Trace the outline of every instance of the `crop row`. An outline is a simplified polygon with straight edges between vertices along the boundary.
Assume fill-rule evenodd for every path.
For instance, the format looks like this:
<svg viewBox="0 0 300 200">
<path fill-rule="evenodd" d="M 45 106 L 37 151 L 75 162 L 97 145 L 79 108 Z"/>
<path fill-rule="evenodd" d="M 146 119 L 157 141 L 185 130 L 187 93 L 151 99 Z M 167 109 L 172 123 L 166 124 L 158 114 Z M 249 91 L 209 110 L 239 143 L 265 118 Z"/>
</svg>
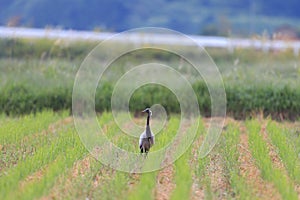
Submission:
<svg viewBox="0 0 300 200">
<path fill-rule="evenodd" d="M 167 150 L 161 160 L 155 160 L 155 162 L 163 162 L 170 159 L 185 146 L 189 140 L 190 132 L 194 130 L 196 122 L 200 123 L 193 144 L 187 150 L 171 167 L 173 171 L 168 171 L 168 180 L 167 184 L 175 185 L 175 187 L 164 185 L 171 188 L 168 194 L 170 199 L 189 199 L 194 197 L 195 190 L 206 198 L 216 198 L 259 199 L 259 191 L 253 189 L 254 185 L 249 184 L 250 176 L 241 173 L 241 167 L 243 160 L 239 159 L 241 155 L 241 134 L 249 135 L 247 153 L 250 153 L 255 164 L 261 172 L 260 176 L 267 183 L 272 184 L 283 199 L 296 199 L 299 194 L 295 189 L 299 184 L 300 177 L 299 168 L 299 141 L 296 129 L 288 129 L 283 125 L 271 120 L 247 120 L 245 132 L 241 133 L 240 128 L 244 122 L 230 122 L 226 125 L 217 145 L 209 155 L 203 159 L 197 157 L 199 146 L 206 135 L 206 119 L 193 119 L 186 121 L 181 132 L 177 133 L 179 127 L 180 119 L 178 115 L 171 115 L 165 126 L 156 136 L 156 145 L 150 150 L 154 152 L 173 142 L 174 146 Z M 44 197 L 59 199 L 76 199 L 81 198 L 100 199 L 155 199 L 160 170 L 141 174 L 120 172 L 103 165 L 90 155 L 81 142 L 73 125 L 66 120 L 66 113 L 59 115 L 47 112 L 17 118 L 2 118 L 0 123 L 9 126 L 13 123 L 22 130 L 22 120 L 34 131 L 9 139 L 9 132 L 1 145 L 1 157 L 8 151 L 14 152 L 23 151 L 19 149 L 32 147 L 32 151 L 16 161 L 6 160 L 15 163 L 4 165 L 0 169 L 0 189 L 1 199 L 30 199 Z M 99 117 L 99 122 L 109 140 L 119 147 L 132 152 L 138 153 L 137 138 L 126 135 L 114 121 L 112 113 L 104 112 Z M 272 154 L 277 154 L 284 167 L 280 169 L 271 157 L 272 148 L 276 150 Z M 145 118 L 132 118 L 135 123 L 144 126 Z M 150 154 L 145 160 L 144 167 L 150 166 L 153 161 Z M 120 126 L 129 127 L 129 121 L 124 120 Z M 35 123 L 41 125 L 35 127 Z M 9 129 L 12 133 L 15 129 Z M 154 118 L 151 123 L 155 124 Z"/>
</svg>

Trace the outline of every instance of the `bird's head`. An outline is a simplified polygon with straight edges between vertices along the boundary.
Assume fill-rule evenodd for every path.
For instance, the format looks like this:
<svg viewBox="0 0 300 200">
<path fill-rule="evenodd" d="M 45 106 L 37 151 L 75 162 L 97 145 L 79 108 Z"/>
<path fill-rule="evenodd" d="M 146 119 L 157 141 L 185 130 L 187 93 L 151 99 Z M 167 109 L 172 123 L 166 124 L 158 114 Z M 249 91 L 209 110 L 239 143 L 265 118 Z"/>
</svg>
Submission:
<svg viewBox="0 0 300 200">
<path fill-rule="evenodd" d="M 150 108 L 147 108 L 141 112 L 145 112 L 148 113 L 149 116 L 153 115 L 152 114 L 152 110 L 151 112 Z"/>
</svg>

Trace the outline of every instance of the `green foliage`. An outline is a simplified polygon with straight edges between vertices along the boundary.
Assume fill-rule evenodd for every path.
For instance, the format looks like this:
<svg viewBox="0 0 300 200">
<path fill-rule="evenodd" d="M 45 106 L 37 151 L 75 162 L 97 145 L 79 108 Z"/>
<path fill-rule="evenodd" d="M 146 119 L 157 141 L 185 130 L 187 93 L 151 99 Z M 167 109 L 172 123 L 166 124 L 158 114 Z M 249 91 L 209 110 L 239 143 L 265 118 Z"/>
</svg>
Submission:
<svg viewBox="0 0 300 200">
<path fill-rule="evenodd" d="M 51 109 L 55 111 L 63 110 L 71 108 L 71 90 L 68 88 L 60 87 L 49 90 L 45 90 L 33 91 L 29 86 L 21 84 L 7 84 L 2 88 L 0 90 L 1 95 L 0 98 L 0 110 L 7 115 L 17 115 L 33 113 L 47 109 Z"/>
<path fill-rule="evenodd" d="M 286 119 L 290 119 L 294 120 L 298 118 L 300 114 L 300 90 L 296 88 L 292 88 L 287 85 L 283 87 L 257 86 L 231 85 L 226 87 L 227 105 L 227 112 L 236 118 L 245 118 L 254 113 L 263 112 L 265 116 L 272 115 L 274 119 L 281 116 Z M 71 109 L 71 98 L 72 100 L 71 88 L 61 87 L 35 91 L 25 84 L 6 84 L 0 91 L 0 110 L 8 115 L 18 115 L 40 111 L 46 109 L 52 109 L 56 111 L 60 110 Z M 129 104 L 129 109 L 133 112 L 138 112 L 148 106 L 158 103 L 162 105 L 168 113 L 180 113 L 179 103 L 174 94 L 164 87 L 158 86 L 149 86 L 142 87 L 136 91 L 131 98 Z M 113 86 L 109 83 L 104 83 L 97 91 L 95 99 L 96 101 L 96 112 L 111 111 L 111 103 L 110 103 Z M 204 82 L 198 82 L 192 85 L 196 93 L 201 114 L 205 116 L 210 116 L 211 106 L 210 95 Z"/>
<path fill-rule="evenodd" d="M 67 41 L 63 40 L 41 39 L 9 39 L 3 38 L 5 39 L 0 39 L 0 58 L 15 58 L 32 59 L 34 58 L 39 59 L 62 58 L 70 60 L 82 60 L 87 53 L 92 50 L 92 48 L 98 44 L 94 42 L 80 41 Z"/>
<path fill-rule="evenodd" d="M 60 110 L 71 109 L 73 85 L 76 73 L 82 60 L 96 43 L 85 41 L 76 41 L 40 39 L 0 39 L 0 114 L 17 115 L 40 112 L 45 109 Z M 265 116 L 271 115 L 275 119 L 281 117 L 294 120 L 300 117 L 300 102 L 299 75 L 297 65 L 299 58 L 294 57 L 292 52 L 262 54 L 261 52 L 250 50 L 236 50 L 232 53 L 219 49 L 207 49 L 209 53 L 217 64 L 224 79 L 227 101 L 227 113 L 237 118 L 246 118 L 257 112 L 263 112 Z M 207 86 L 201 77 L 196 76 L 192 68 L 179 69 L 178 64 L 180 57 L 166 52 L 149 49 L 144 52 L 135 51 L 130 53 L 131 57 L 122 57 L 112 64 L 110 73 L 106 74 L 107 78 L 97 87 L 95 99 L 95 108 L 97 112 L 111 111 L 111 96 L 116 82 L 115 78 L 121 76 L 127 69 L 128 65 L 140 64 L 145 61 L 152 63 L 154 59 L 158 62 L 167 63 L 179 72 L 191 77 L 191 83 L 197 97 L 201 115 L 210 117 L 211 109 L 211 101 Z M 168 113 L 180 113 L 180 106 L 188 106 L 189 96 L 184 104 L 180 105 L 175 95 L 169 90 L 162 86 L 149 84 L 137 89 L 131 97 L 129 104 L 130 112 L 136 112 L 146 107 L 158 103 L 164 106 Z M 117 48 L 119 44 L 113 44 Z M 189 52 L 188 48 L 183 51 Z M 240 64 L 233 64 L 235 61 Z M 120 108 L 124 105 L 119 104 Z"/>
<path fill-rule="evenodd" d="M 162 86 L 152 85 L 146 85 L 136 90 L 130 100 L 129 109 L 132 111 L 138 111 L 144 109 L 145 107 L 149 107 L 155 104 L 159 104 L 163 106 L 166 110 L 168 112 L 179 113 L 180 109 L 179 104 L 176 97 L 171 91 L 166 88 Z"/>
<path fill-rule="evenodd" d="M 291 119 L 296 119 L 300 110 L 300 90 L 294 89 L 287 85 L 283 86 L 272 87 L 267 85 L 261 85 L 257 86 L 249 85 L 234 85 L 226 87 L 227 105 L 227 109 L 229 113 L 238 118 L 244 118 L 248 116 L 252 113 L 263 111 L 265 116 L 271 115 L 275 118 L 278 118 L 281 114 L 284 118 Z"/>
</svg>

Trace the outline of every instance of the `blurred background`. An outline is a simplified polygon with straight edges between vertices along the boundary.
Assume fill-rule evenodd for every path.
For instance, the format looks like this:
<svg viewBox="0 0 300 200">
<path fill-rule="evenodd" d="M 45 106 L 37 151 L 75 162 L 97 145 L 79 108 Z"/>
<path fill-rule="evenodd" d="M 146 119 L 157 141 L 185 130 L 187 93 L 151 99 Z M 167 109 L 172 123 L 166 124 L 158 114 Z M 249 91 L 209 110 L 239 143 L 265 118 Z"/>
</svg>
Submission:
<svg viewBox="0 0 300 200">
<path fill-rule="evenodd" d="M 236 0 L 232 0 L 227 2 L 222 0 L 188 0 L 184 1 L 176 0 L 129 1 L 115 0 L 33 0 L 26 1 L 18 0 L 1 0 L 0 5 L 0 26 L 19 26 L 45 28 L 47 27 L 67 29 L 84 30 L 110 31 L 117 32 L 137 27 L 152 26 L 156 26 L 168 28 L 187 34 L 193 34 L 223 36 L 234 36 L 245 37 L 266 34 L 270 37 L 277 37 L 291 39 L 295 39 L 300 37 L 300 14 L 299 10 L 300 6 L 300 1 L 296 0 L 246 0 L 242 1 Z"/>
</svg>

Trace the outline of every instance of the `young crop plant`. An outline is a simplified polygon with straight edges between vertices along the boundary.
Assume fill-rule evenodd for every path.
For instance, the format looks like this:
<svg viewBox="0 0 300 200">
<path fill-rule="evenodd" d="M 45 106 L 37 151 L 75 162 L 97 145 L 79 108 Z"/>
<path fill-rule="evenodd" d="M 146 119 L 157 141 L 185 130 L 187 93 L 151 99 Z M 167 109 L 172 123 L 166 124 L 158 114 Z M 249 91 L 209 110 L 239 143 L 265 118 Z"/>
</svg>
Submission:
<svg viewBox="0 0 300 200">
<path fill-rule="evenodd" d="M 127 189 L 128 185 L 127 184 L 130 178 L 127 173 L 117 171 L 106 166 L 96 159 L 91 155 L 87 155 L 87 156 L 73 165 L 73 168 L 67 170 L 65 174 L 56 181 L 49 193 L 46 194 L 46 196 L 52 196 L 53 190 L 55 195 L 54 198 L 63 199 L 83 199 L 87 198 L 92 199 L 121 199 L 123 192 Z M 112 132 L 117 130 L 117 126 L 113 119 L 112 113 L 107 112 L 103 112 L 98 117 L 99 123 L 105 134 L 118 143 L 119 139 L 114 139 L 119 135 Z M 75 170 L 77 175 L 74 177 L 74 171 Z M 65 184 L 72 181 L 71 185 Z M 59 191 L 61 192 L 54 192 Z"/>
<path fill-rule="evenodd" d="M 246 183 L 245 179 L 240 176 L 239 163 L 238 158 L 239 160 L 239 152 L 238 147 L 240 132 L 237 125 L 232 123 L 228 125 L 228 126 L 221 138 L 221 150 L 222 156 L 225 160 L 226 171 L 227 171 L 229 177 L 229 181 L 232 189 L 233 189 L 234 195 L 241 199 L 253 199 L 254 197 L 252 194 L 251 190 L 252 190 Z"/>
<path fill-rule="evenodd" d="M 191 149 L 192 151 L 192 146 L 190 146 L 187 150 L 175 163 L 175 181 L 176 187 L 172 193 L 170 198 L 174 200 L 179 199 L 190 199 L 190 192 L 192 185 L 192 166 L 190 166 L 189 162 L 193 155 Z M 197 123 L 194 122 L 197 120 L 191 120 L 192 124 L 190 128 L 188 128 L 180 139 L 183 140 L 187 139 L 183 136 L 188 135 L 189 131 L 193 131 Z M 198 139 L 200 132 L 201 126 L 199 126 L 197 130 L 196 137 L 193 139 Z M 179 141 L 184 143 L 185 145 L 185 141 L 181 141 Z M 178 147 L 177 151 L 181 149 Z M 199 120 L 200 122 L 200 119 L 196 119 Z"/>
<path fill-rule="evenodd" d="M 199 146 L 197 146 L 196 155 L 195 154 L 197 161 L 195 168 L 195 175 L 197 183 L 197 184 L 203 188 L 204 188 L 205 198 L 208 199 L 213 199 L 213 194 L 211 186 L 211 180 L 208 174 L 207 165 L 208 167 L 209 161 L 210 161 L 209 156 L 204 156 L 206 157 L 200 159 L 199 156 Z M 201 141 L 200 145 L 203 142 L 205 137 L 207 133 L 207 129 L 205 129 L 204 123 L 202 119 L 203 118 L 199 118 L 199 124 L 198 131 L 197 135 L 200 135 L 196 138 L 200 137 Z"/>
<path fill-rule="evenodd" d="M 158 133 L 155 133 L 155 144 L 151 150 L 153 151 L 158 150 L 165 147 L 171 143 L 175 136 L 179 128 L 180 120 L 179 116 L 177 115 L 172 115 L 168 121 L 167 120 L 166 126 L 163 130 Z"/>
<path fill-rule="evenodd" d="M 53 185 L 57 179 L 60 175 L 66 173 L 67 169 L 71 167 L 75 161 L 82 158 L 85 153 L 86 155 L 86 150 L 81 143 L 80 139 L 75 136 L 73 142 L 72 140 L 73 145 L 67 145 L 63 151 L 61 151 L 59 155 L 52 162 L 48 164 L 43 168 L 39 169 L 42 176 L 27 182 L 23 180 L 24 183 L 19 186 L 17 190 L 9 194 L 9 199 L 33 199 L 41 196 L 49 190 Z M 72 133 L 75 134 L 77 133 Z"/>
<path fill-rule="evenodd" d="M 52 111 L 44 111 L 42 112 L 28 115 L 20 117 L 10 118 L 7 119 L 4 124 L 0 126 L 0 144 L 4 145 L 6 144 L 15 143 L 19 142 L 22 138 L 28 135 L 36 133 L 41 131 L 47 129 L 49 125 L 68 116 L 68 112 L 64 111 L 60 113 L 55 113 Z"/>
<path fill-rule="evenodd" d="M 17 142 L 4 145 L 1 150 L 4 153 L 0 154 L 0 166 L 1 170 L 6 171 L 6 170 L 15 166 L 20 162 L 24 161 L 25 160 L 29 157 L 34 156 L 37 151 L 50 143 L 60 137 L 60 133 L 61 134 L 66 130 L 72 126 L 72 124 L 67 122 L 67 123 L 63 120 L 58 122 L 49 129 L 40 132 L 28 135 L 24 137 Z"/>
<path fill-rule="evenodd" d="M 268 135 L 269 135 L 272 141 L 272 142 L 276 147 L 278 151 L 278 153 L 286 168 L 288 172 L 290 177 L 299 184 L 300 184 L 300 161 L 293 142 L 289 139 L 289 132 L 287 128 L 284 128 L 280 126 L 275 122 L 273 121 L 269 121 L 267 128 Z"/>
<path fill-rule="evenodd" d="M 79 139 L 77 134 L 75 135 L 75 131 L 73 127 L 71 127 L 61 132 L 60 136 L 54 139 L 48 144 L 38 149 L 32 156 L 28 157 L 20 162 L 15 166 L 6 170 L 3 176 L 0 177 L 0 199 L 9 199 L 10 195 L 17 189 L 20 181 L 24 181 L 25 178 L 31 174 L 33 174 L 57 159 L 57 157 L 61 155 L 65 155 L 66 149 L 71 148 L 76 148 L 81 149 L 82 144 L 78 142 Z"/>
<path fill-rule="evenodd" d="M 271 159 L 269 155 L 269 150 L 266 143 L 263 138 L 261 134 L 261 125 L 259 121 L 255 119 L 256 120 L 250 120 L 246 121 L 246 126 L 248 130 L 249 136 L 249 144 L 252 154 L 256 161 L 257 165 L 261 171 L 263 179 L 274 183 L 275 186 L 281 195 L 283 199 L 299 199 L 292 183 L 283 173 L 280 169 L 274 167 Z"/>
</svg>

